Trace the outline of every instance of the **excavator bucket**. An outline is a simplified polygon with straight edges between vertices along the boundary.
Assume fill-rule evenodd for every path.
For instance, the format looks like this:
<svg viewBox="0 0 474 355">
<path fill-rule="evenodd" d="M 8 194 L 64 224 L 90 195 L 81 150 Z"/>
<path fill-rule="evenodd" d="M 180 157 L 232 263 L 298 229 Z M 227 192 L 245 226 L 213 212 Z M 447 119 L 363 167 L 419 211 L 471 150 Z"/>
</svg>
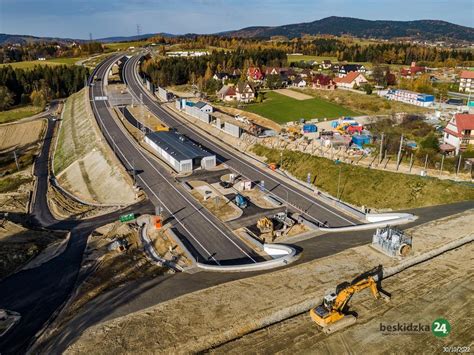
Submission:
<svg viewBox="0 0 474 355">
<path fill-rule="evenodd" d="M 324 327 L 322 327 L 322 331 L 326 334 L 328 335 L 348 327 L 356 323 L 357 320 L 355 316 L 349 315 L 345 315 L 343 318 L 333 323 L 331 323 Z"/>
</svg>

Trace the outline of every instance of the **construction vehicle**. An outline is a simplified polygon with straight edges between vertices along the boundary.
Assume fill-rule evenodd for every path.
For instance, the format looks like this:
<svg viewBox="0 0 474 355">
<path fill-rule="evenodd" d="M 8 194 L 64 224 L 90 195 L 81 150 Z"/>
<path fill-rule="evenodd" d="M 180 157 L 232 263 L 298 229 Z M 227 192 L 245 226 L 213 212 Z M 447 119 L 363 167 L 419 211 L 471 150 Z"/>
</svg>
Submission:
<svg viewBox="0 0 474 355">
<path fill-rule="evenodd" d="M 294 220 L 289 217 L 288 217 L 287 213 L 283 212 L 280 212 L 274 215 L 274 219 L 275 219 L 280 222 L 283 223 L 284 226 L 290 228 L 294 226 L 295 222 Z"/>
<path fill-rule="evenodd" d="M 260 231 L 262 234 L 267 233 L 272 233 L 274 228 L 274 226 L 272 220 L 267 217 L 261 217 L 257 222 L 257 227 Z"/>
<path fill-rule="evenodd" d="M 354 294 L 363 290 L 369 288 L 376 299 L 383 299 L 387 301 L 391 298 L 380 291 L 379 283 L 382 279 L 382 266 L 380 265 L 374 269 L 357 277 L 350 283 L 345 282 L 337 286 L 335 292 L 331 292 L 324 296 L 322 304 L 310 310 L 310 315 L 313 321 L 320 326 L 325 334 L 329 334 L 349 326 L 355 323 L 357 319 L 355 316 L 347 313 L 348 305 L 351 298 Z"/>
<path fill-rule="evenodd" d="M 296 125 L 292 125 L 287 128 L 287 132 L 289 136 L 290 140 L 294 140 L 299 138 L 302 137 L 301 128 L 300 126 Z"/>
<path fill-rule="evenodd" d="M 234 202 L 238 207 L 243 209 L 247 207 L 248 206 L 248 202 L 247 198 L 240 194 L 237 194 L 234 200 Z"/>
<path fill-rule="evenodd" d="M 167 131 L 169 131 L 169 127 L 165 126 L 161 124 L 158 124 L 155 128 L 156 132 Z"/>
</svg>

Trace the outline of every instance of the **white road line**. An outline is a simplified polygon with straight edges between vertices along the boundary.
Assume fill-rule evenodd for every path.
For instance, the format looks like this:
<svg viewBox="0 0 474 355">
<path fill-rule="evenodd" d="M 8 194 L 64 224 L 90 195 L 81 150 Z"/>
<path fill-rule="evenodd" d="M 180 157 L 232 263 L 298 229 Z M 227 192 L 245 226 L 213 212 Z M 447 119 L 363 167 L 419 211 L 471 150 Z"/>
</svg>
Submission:
<svg viewBox="0 0 474 355">
<path fill-rule="evenodd" d="M 151 192 L 160 203 L 169 213 L 183 228 L 197 243 L 216 263 L 216 264 L 221 265 L 213 256 L 199 241 L 174 214 L 163 202 L 151 188 L 142 177 L 138 175 L 138 177 L 142 182 Z M 94 99 L 92 100 L 96 113 L 97 111 L 97 116 L 102 123 L 102 127 L 105 131 L 113 143 L 114 139 L 106 127 L 102 118 L 101 118 Z M 120 148 L 116 144 L 115 147 L 120 153 L 132 170 L 134 168 Z"/>
<path fill-rule="evenodd" d="M 243 164 L 276 183 L 303 198 L 309 202 L 325 210 L 339 218 L 344 220 L 353 225 L 357 224 L 351 221 L 322 205 L 315 201 L 310 199 L 306 196 L 299 192 L 295 190 L 290 186 L 286 185 L 283 181 L 279 181 L 272 177 L 262 170 L 257 168 L 246 162 L 236 155 L 233 154 L 226 149 L 218 146 L 214 143 L 202 135 L 200 137 L 213 147 L 220 149 L 226 152 Z M 173 118 L 174 117 L 156 104 L 155 107 L 160 110 L 165 114 L 169 116 L 173 121 L 180 123 L 177 119 Z M 138 85 L 140 89 L 143 89 L 140 84 L 139 80 L 137 80 Z M 320 223 L 323 223 L 314 217 L 307 215 L 314 219 Z M 235 169 L 234 170 L 245 177 L 246 176 Z M 135 76 L 137 75 L 136 70 L 132 70 Z M 137 98 L 137 97 L 133 92 L 132 94 Z M 303 211 L 303 213 L 307 214 Z"/>
</svg>

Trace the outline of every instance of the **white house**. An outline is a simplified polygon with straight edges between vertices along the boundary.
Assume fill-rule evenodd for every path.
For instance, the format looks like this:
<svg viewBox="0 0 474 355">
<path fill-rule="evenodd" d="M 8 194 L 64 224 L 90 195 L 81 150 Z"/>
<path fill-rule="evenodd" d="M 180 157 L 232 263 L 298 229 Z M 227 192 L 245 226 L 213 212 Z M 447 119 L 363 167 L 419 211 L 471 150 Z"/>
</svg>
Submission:
<svg viewBox="0 0 474 355">
<path fill-rule="evenodd" d="M 474 114 L 456 114 L 449 122 L 444 130 L 444 135 L 443 139 L 444 143 L 449 145 L 455 148 L 456 154 L 467 149 L 468 145 L 474 145 Z"/>
<path fill-rule="evenodd" d="M 305 80 L 301 78 L 297 78 L 294 82 L 293 80 L 293 84 L 292 84 L 294 87 L 303 88 L 307 86 L 307 84 L 306 80 Z"/>
<path fill-rule="evenodd" d="M 254 100 L 255 98 L 255 91 L 251 85 L 247 82 L 239 82 L 236 87 L 236 97 L 239 102 L 250 102 Z"/>
<path fill-rule="evenodd" d="M 349 72 L 348 74 L 343 77 L 339 77 L 334 79 L 335 84 L 336 83 L 337 87 L 348 89 L 352 89 L 355 85 L 360 86 L 369 82 L 367 80 L 365 77 L 362 73 L 356 72 Z"/>
<path fill-rule="evenodd" d="M 459 91 L 462 92 L 470 92 L 474 91 L 474 71 L 471 71 L 465 70 L 461 72 L 460 77 Z"/>
</svg>

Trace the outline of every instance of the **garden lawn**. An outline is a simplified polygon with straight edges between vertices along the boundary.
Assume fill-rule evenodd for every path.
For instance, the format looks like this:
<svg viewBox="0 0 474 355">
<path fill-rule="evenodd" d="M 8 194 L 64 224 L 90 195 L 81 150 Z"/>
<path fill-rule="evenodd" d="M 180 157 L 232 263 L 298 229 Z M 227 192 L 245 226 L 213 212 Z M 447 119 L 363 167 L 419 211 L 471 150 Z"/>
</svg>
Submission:
<svg viewBox="0 0 474 355">
<path fill-rule="evenodd" d="M 256 103 L 246 106 L 244 110 L 255 113 L 272 120 L 278 123 L 282 123 L 299 120 L 300 118 L 309 119 L 320 118 L 336 118 L 342 116 L 356 116 L 358 113 L 336 104 L 317 98 L 305 100 L 298 100 L 273 92 L 266 92 L 264 103 Z"/>
</svg>

